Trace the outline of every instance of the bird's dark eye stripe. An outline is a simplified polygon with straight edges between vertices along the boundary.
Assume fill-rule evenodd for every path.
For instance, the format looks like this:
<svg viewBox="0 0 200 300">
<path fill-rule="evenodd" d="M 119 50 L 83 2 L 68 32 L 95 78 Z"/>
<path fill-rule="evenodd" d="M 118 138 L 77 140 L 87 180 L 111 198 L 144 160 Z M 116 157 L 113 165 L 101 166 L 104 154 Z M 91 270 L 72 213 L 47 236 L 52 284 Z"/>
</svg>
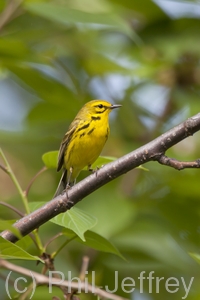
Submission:
<svg viewBox="0 0 200 300">
<path fill-rule="evenodd" d="M 104 112 L 106 112 L 104 111 L 108 108 L 104 107 L 104 110 L 99 110 L 98 112 L 98 110 L 94 113 L 99 114 L 100 114 Z"/>
<path fill-rule="evenodd" d="M 103 104 L 99 104 L 97 105 L 94 106 L 101 109 L 105 106 Z"/>
</svg>

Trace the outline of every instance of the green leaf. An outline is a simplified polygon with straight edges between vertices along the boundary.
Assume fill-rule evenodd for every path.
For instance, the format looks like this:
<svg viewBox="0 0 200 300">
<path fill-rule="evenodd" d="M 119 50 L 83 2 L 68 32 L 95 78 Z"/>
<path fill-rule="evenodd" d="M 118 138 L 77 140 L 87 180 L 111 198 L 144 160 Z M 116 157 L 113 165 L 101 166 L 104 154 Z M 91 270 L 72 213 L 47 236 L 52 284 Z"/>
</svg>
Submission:
<svg viewBox="0 0 200 300">
<path fill-rule="evenodd" d="M 40 201 L 38 202 L 31 202 L 28 204 L 31 211 L 31 212 L 36 210 L 40 208 L 41 207 L 46 204 L 46 202 Z"/>
<path fill-rule="evenodd" d="M 146 168 L 142 165 L 141 165 L 136 168 L 144 171 L 148 171 L 147 172 L 150 170 Z"/>
<path fill-rule="evenodd" d="M 22 237 L 18 229 L 12 226 L 12 224 L 16 222 L 16 220 L 0 220 L 0 229 L 1 231 L 5 230 L 9 230 L 10 231 L 20 239 Z"/>
<path fill-rule="evenodd" d="M 27 62 L 24 62 L 16 64 L 12 63 L 13 64 L 7 64 L 6 67 L 24 82 L 32 91 L 36 91 L 38 97 L 46 101 L 47 101 L 48 105 L 51 105 L 51 108 L 55 110 L 57 115 L 59 108 L 62 108 L 61 113 L 66 116 L 67 114 L 69 115 L 67 110 L 64 110 L 66 103 L 64 96 L 68 98 L 68 97 L 73 101 L 75 98 L 73 94 L 67 86 L 62 83 L 59 79 L 55 80 L 55 76 L 59 76 L 56 69 L 46 64 L 41 63 L 36 66 L 36 64 Z M 48 106 L 46 106 L 46 111 L 42 111 L 43 115 L 38 117 L 43 117 L 43 120 L 49 120 L 48 112 Z M 47 68 L 48 72 L 43 71 Z M 53 76 L 54 71 L 56 75 Z M 41 102 L 37 105 L 42 104 Z"/>
<path fill-rule="evenodd" d="M 58 151 L 51 151 L 46 153 L 45 152 L 42 156 L 42 159 L 44 163 L 47 168 L 56 168 L 57 166 Z"/>
<path fill-rule="evenodd" d="M 3 259 L 14 259 L 31 260 L 39 260 L 42 262 L 39 257 L 35 256 L 33 256 L 18 246 L 14 244 L 9 241 L 5 240 L 4 238 L 0 237 L 0 257 Z"/>
<path fill-rule="evenodd" d="M 112 253 L 119 256 L 124 259 L 124 258 L 117 248 L 108 240 L 102 236 L 94 232 L 89 230 L 90 231 L 85 232 L 84 237 L 85 237 L 85 241 L 84 241 L 79 238 L 76 239 L 76 240 L 84 245 L 97 250 L 100 251 L 105 252 Z M 71 238 L 72 238 L 74 234 L 72 231 L 64 229 L 63 232 L 65 235 Z"/>
<path fill-rule="evenodd" d="M 73 231 L 78 235 L 81 240 L 85 241 L 85 237 L 84 236 L 85 232 L 95 226 L 97 222 L 97 219 L 84 211 L 80 209 L 73 207 L 65 213 L 59 215 L 50 220 L 52 222 L 63 227 L 65 227 L 72 230 Z"/>
<path fill-rule="evenodd" d="M 84 211 L 75 207 L 72 208 L 66 212 L 58 215 L 50 220 L 53 223 L 71 230 L 77 234 L 84 242 L 85 240 L 84 233 L 88 230 L 95 226 L 97 223 L 97 219 Z M 39 208 L 47 202 L 32 202 L 28 204 L 31 210 L 31 211 L 35 210 Z"/>
<path fill-rule="evenodd" d="M 118 15 L 112 12 L 89 13 L 82 10 L 72 9 L 68 7 L 70 6 L 52 4 L 48 3 L 25 3 L 25 8 L 29 11 L 37 15 L 45 18 L 54 22 L 69 26 L 70 25 L 76 25 L 81 23 L 86 25 L 90 24 L 94 25 L 95 24 L 111 27 L 120 31 L 130 36 L 133 36 L 133 30 L 125 20 Z"/>
<path fill-rule="evenodd" d="M 115 157 L 105 156 L 99 156 L 95 162 L 93 163 L 92 168 L 92 169 L 96 170 L 95 169 L 101 168 L 104 165 L 117 159 Z M 87 165 L 83 170 L 88 170 L 88 169 Z"/>
<path fill-rule="evenodd" d="M 16 245 L 24 250 L 26 250 L 33 245 L 33 241 L 29 235 L 27 235 L 23 237 L 14 244 Z"/>
<path fill-rule="evenodd" d="M 57 163 L 58 151 L 51 151 L 43 154 L 42 159 L 46 167 L 51 168 L 55 168 L 57 167 Z M 99 156 L 97 160 L 96 160 L 92 166 L 92 167 L 94 170 L 98 168 L 100 168 L 104 165 L 117 159 L 118 158 L 107 156 Z M 87 165 L 83 170 L 87 170 L 88 169 Z M 142 169 L 144 169 L 145 168 L 139 167 Z"/>
</svg>

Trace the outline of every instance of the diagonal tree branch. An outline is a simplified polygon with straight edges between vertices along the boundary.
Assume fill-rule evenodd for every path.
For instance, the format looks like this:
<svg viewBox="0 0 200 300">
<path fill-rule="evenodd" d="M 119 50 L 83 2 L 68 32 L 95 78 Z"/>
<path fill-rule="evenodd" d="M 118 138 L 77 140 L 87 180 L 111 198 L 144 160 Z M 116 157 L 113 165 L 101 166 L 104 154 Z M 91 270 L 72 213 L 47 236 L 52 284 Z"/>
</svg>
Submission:
<svg viewBox="0 0 200 300">
<path fill-rule="evenodd" d="M 52 218 L 61 213 L 65 212 L 88 195 L 102 186 L 123 174 L 141 165 L 150 161 L 157 161 L 160 163 L 173 167 L 177 164 L 165 156 L 166 151 L 173 146 L 189 136 L 200 130 L 200 113 L 188 119 L 184 122 L 178 125 L 147 144 L 122 157 L 117 160 L 106 165 L 103 168 L 99 169 L 97 174 L 92 174 L 72 187 L 68 192 L 58 196 L 49 202 L 47 202 L 44 206 L 21 219 L 12 226 L 18 228 L 22 235 L 26 235 L 36 228 L 37 228 Z M 2 237 L 12 242 L 16 242 L 17 238 L 14 234 L 6 230 L 0 234 Z M 196 163 L 184 163 L 178 162 L 180 167 L 175 167 L 179 170 L 188 167 L 199 168 L 199 163 L 197 159 Z"/>
<path fill-rule="evenodd" d="M 37 286 L 42 285 L 53 286 L 66 287 L 71 291 L 72 289 L 79 290 L 86 293 L 91 293 L 96 295 L 102 298 L 105 298 L 115 300 L 129 300 L 126 298 L 124 298 L 114 294 L 108 292 L 94 285 L 94 283 L 90 284 L 88 282 L 84 281 L 80 282 L 76 282 L 64 280 L 60 278 L 48 277 L 44 275 L 17 265 L 11 263 L 5 260 L 1 259 L 0 260 L 0 267 L 3 268 L 19 273 L 25 276 L 29 277 L 34 281 Z"/>
</svg>

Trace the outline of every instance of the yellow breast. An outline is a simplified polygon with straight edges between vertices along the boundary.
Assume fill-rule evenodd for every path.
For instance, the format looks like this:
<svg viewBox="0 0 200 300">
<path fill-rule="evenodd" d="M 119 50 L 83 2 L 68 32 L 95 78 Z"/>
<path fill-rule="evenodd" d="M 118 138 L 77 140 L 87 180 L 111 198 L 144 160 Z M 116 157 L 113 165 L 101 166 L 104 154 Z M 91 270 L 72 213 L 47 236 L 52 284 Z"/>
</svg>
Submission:
<svg viewBox="0 0 200 300">
<path fill-rule="evenodd" d="M 71 167 L 73 170 L 71 179 L 74 180 L 79 174 L 82 169 L 86 166 L 90 167 L 93 164 L 100 154 L 105 144 L 109 134 L 109 130 L 108 117 L 106 121 L 104 118 L 96 117 L 96 119 L 92 118 L 88 121 L 81 127 L 77 127 L 76 133 L 74 134 L 74 138 L 72 139 L 68 148 L 65 154 L 64 160 L 66 169 L 69 170 Z M 84 128 L 81 131 L 80 128 Z"/>
</svg>

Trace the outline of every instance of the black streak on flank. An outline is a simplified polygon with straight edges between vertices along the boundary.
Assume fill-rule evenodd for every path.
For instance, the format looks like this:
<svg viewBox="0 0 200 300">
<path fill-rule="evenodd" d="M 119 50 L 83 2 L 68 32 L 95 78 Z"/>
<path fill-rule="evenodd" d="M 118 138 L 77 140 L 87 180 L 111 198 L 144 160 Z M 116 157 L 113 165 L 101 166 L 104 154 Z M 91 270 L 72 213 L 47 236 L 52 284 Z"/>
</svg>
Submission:
<svg viewBox="0 0 200 300">
<path fill-rule="evenodd" d="M 77 132 L 78 132 L 89 127 L 90 123 L 88 123 L 78 129 Z"/>
<path fill-rule="evenodd" d="M 93 132 L 95 128 L 92 128 L 87 134 L 89 135 Z"/>
<path fill-rule="evenodd" d="M 101 120 L 101 117 L 100 116 L 96 117 L 92 116 L 91 119 L 92 120 L 96 121 L 97 120 Z"/>
<path fill-rule="evenodd" d="M 84 136 L 85 134 L 86 133 L 82 133 L 79 137 L 80 138 Z"/>
<path fill-rule="evenodd" d="M 107 139 L 109 134 L 108 127 L 107 129 L 107 133 L 105 137 L 106 137 L 106 141 Z"/>
</svg>

